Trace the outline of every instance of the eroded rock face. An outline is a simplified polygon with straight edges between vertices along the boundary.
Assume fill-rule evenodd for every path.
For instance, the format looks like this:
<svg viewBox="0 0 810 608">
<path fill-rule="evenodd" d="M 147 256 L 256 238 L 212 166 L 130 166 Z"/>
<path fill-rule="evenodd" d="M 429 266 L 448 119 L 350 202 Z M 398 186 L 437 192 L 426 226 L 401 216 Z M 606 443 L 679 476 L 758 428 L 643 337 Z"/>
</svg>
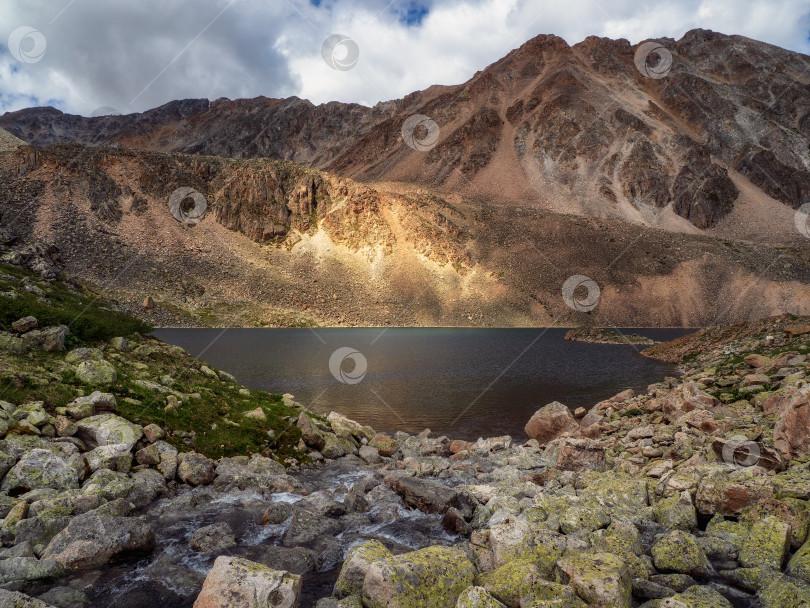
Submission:
<svg viewBox="0 0 810 608">
<path fill-rule="evenodd" d="M 215 560 L 214 565 L 206 577 L 203 587 L 194 604 L 194 608 L 222 608 L 226 606 L 238 606 L 246 608 L 297 608 L 301 589 L 301 577 L 287 572 L 274 570 L 266 566 L 239 557 L 221 556 Z"/>
</svg>

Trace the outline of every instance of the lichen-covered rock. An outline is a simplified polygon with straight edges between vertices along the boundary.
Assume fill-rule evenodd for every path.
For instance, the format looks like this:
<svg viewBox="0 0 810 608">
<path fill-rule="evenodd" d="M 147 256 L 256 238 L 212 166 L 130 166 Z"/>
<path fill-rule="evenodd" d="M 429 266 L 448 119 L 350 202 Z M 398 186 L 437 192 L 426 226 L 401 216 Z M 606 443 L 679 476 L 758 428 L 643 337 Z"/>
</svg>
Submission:
<svg viewBox="0 0 810 608">
<path fill-rule="evenodd" d="M 177 477 L 184 483 L 194 486 L 207 485 L 213 482 L 216 476 L 215 467 L 214 462 L 203 455 L 195 452 L 188 452 L 186 453 L 181 453 L 178 457 Z"/>
<path fill-rule="evenodd" d="M 810 605 L 810 586 L 798 580 L 791 580 L 779 574 L 771 575 L 767 581 L 756 595 L 761 604 L 761 608 L 805 608 Z"/>
<path fill-rule="evenodd" d="M 116 471 L 129 472 L 132 464 L 132 456 L 130 452 L 130 445 L 124 443 L 100 446 L 82 455 L 87 469 L 92 472 L 104 468 Z"/>
<path fill-rule="evenodd" d="M 788 553 L 790 545 L 789 533 L 791 525 L 773 516 L 768 516 L 752 525 L 749 535 L 740 551 L 739 560 L 740 564 L 745 567 L 762 567 L 780 570 Z"/>
<path fill-rule="evenodd" d="M 519 608 L 523 584 L 526 578 L 533 574 L 539 577 L 539 570 L 532 556 L 511 561 L 490 572 L 479 575 L 476 579 L 476 585 L 483 588 L 492 596 L 510 608 Z"/>
<path fill-rule="evenodd" d="M 399 443 L 393 438 L 387 435 L 381 434 L 377 434 L 369 441 L 369 445 L 377 449 L 380 455 L 384 457 L 391 457 L 399 448 Z"/>
<path fill-rule="evenodd" d="M 475 568 L 463 552 L 454 548 L 433 546 L 427 548 L 374 562 L 370 565 L 363 584 L 363 604 L 369 608 L 411 608 L 418 606 L 437 608 L 454 608 L 461 593 L 474 582 Z"/>
<path fill-rule="evenodd" d="M 61 457 L 46 449 L 34 449 L 25 453 L 16 465 L 11 468 L 0 485 L 0 489 L 8 493 L 20 493 L 31 490 L 45 488 L 51 488 L 61 490 L 78 487 L 78 476 L 76 471 Z"/>
<path fill-rule="evenodd" d="M 502 524 L 493 526 L 489 531 L 489 542 L 492 553 L 493 565 L 499 567 L 512 561 L 528 557 L 532 557 L 542 573 L 549 575 L 553 572 L 556 561 L 562 556 L 565 548 L 565 542 L 564 537 L 552 533 L 540 534 L 538 528 L 521 519 L 512 519 Z"/>
<path fill-rule="evenodd" d="M 369 440 L 373 438 L 374 434 L 374 430 L 342 415 L 336 412 L 329 412 L 327 419 L 335 435 L 342 438 L 353 438 L 359 441 L 363 439 Z"/>
<path fill-rule="evenodd" d="M 805 508 L 806 503 L 786 496 L 783 500 L 765 499 L 746 509 L 740 517 L 740 521 L 749 525 L 771 515 L 776 517 L 790 525 L 790 544 L 792 549 L 797 549 L 802 546 L 808 536 L 808 530 L 810 526 L 810 515 Z"/>
<path fill-rule="evenodd" d="M 339 598 L 361 593 L 365 577 L 369 567 L 373 562 L 392 557 L 390 552 L 379 540 L 371 540 L 352 548 L 349 552 L 343 564 L 339 575 L 334 587 L 334 595 Z"/>
<path fill-rule="evenodd" d="M 622 559 L 612 553 L 569 553 L 557 562 L 558 576 L 562 582 L 571 586 L 579 597 L 593 608 L 631 608 L 631 579 Z"/>
<path fill-rule="evenodd" d="M 691 587 L 685 591 L 672 596 L 663 600 L 658 604 L 658 608 L 733 608 L 732 604 L 716 590 L 710 587 L 697 585 Z"/>
<path fill-rule="evenodd" d="M 220 556 L 215 561 L 194 604 L 194 608 L 221 608 L 233 606 L 243 608 L 297 608 L 301 589 L 301 577 L 288 572 L 275 570 L 261 564 L 241 558 L 228 556 Z"/>
<path fill-rule="evenodd" d="M 324 446 L 321 451 L 325 458 L 334 459 L 340 458 L 348 454 L 356 454 L 358 450 L 355 440 L 350 437 L 339 437 L 331 433 L 324 433 Z"/>
<path fill-rule="evenodd" d="M 40 560 L 34 557 L 13 557 L 0 560 L 0 584 L 6 585 L 16 581 L 20 582 L 54 578 L 64 573 L 64 568 L 58 563 L 54 561 L 46 559 Z"/>
<path fill-rule="evenodd" d="M 85 418 L 77 422 L 78 431 L 77 436 L 85 442 L 90 449 L 102 446 L 125 444 L 129 451 L 142 436 L 141 427 L 115 414 L 109 413 L 104 413 Z"/>
<path fill-rule="evenodd" d="M 156 469 L 162 474 L 167 481 L 174 480 L 178 466 L 178 450 L 170 444 L 162 440 L 158 440 L 153 444 L 158 449 L 160 456 L 160 462 L 156 465 Z"/>
<path fill-rule="evenodd" d="M 69 328 L 63 325 L 31 330 L 21 336 L 22 340 L 28 347 L 48 351 L 65 351 L 65 340 L 69 332 Z"/>
<path fill-rule="evenodd" d="M 216 479 L 213 486 L 220 491 L 244 490 L 251 488 L 261 488 L 271 492 L 278 491 L 287 491 L 290 485 L 297 485 L 297 481 L 286 476 L 286 471 L 283 466 L 272 459 L 253 454 L 247 463 L 239 462 L 235 459 L 227 458 L 221 458 L 216 466 Z"/>
<path fill-rule="evenodd" d="M 689 491 L 685 491 L 680 494 L 664 498 L 654 504 L 653 511 L 656 521 L 669 530 L 679 529 L 687 531 L 697 529 L 697 514 L 693 504 Z"/>
<path fill-rule="evenodd" d="M 585 602 L 577 596 L 572 587 L 549 581 L 530 573 L 524 580 L 521 586 L 520 601 L 521 608 L 587 608 Z"/>
<path fill-rule="evenodd" d="M 151 527 L 135 518 L 123 517 L 105 517 L 92 512 L 74 517 L 65 529 L 53 538 L 42 555 L 42 559 L 50 559 L 70 569 L 86 569 L 99 567 L 108 563 L 110 559 L 122 553 L 144 552 L 153 550 L 155 543 L 155 534 Z"/>
<path fill-rule="evenodd" d="M 580 425 L 576 420 L 568 407 L 561 403 L 555 401 L 544 406 L 533 415 L 527 423 L 524 429 L 529 437 L 538 441 L 542 447 L 557 438 L 564 433 L 573 433 L 579 430 Z"/>
<path fill-rule="evenodd" d="M 504 605 L 487 592 L 483 587 L 468 587 L 459 597 L 455 608 L 504 608 Z"/>
<path fill-rule="evenodd" d="M 54 606 L 38 599 L 36 599 L 19 592 L 11 591 L 0 588 L 0 604 L 5 608 L 55 608 Z"/>
<path fill-rule="evenodd" d="M 706 574 L 709 568 L 708 560 L 705 554 L 693 536 L 677 529 L 654 544 L 651 550 L 655 566 L 659 571 L 681 573 L 700 576 Z"/>
<path fill-rule="evenodd" d="M 93 385 L 108 385 L 117 381 L 117 372 L 114 366 L 109 362 L 105 360 L 97 361 L 89 360 L 83 361 L 76 366 L 76 375 L 80 381 L 86 384 Z"/>
<path fill-rule="evenodd" d="M 810 540 L 808 540 L 793 556 L 790 560 L 786 571 L 789 575 L 803 580 L 810 583 Z"/>
<path fill-rule="evenodd" d="M 591 470 L 600 471 L 605 469 L 605 451 L 600 442 L 593 439 L 583 438 L 565 438 L 560 446 L 555 466 L 559 470 L 580 472 Z"/>
<path fill-rule="evenodd" d="M 444 513 L 452 506 L 457 505 L 457 493 L 454 489 L 433 481 L 413 477 L 399 476 L 386 477 L 386 481 L 404 500 L 410 507 L 415 508 L 427 513 Z"/>
</svg>

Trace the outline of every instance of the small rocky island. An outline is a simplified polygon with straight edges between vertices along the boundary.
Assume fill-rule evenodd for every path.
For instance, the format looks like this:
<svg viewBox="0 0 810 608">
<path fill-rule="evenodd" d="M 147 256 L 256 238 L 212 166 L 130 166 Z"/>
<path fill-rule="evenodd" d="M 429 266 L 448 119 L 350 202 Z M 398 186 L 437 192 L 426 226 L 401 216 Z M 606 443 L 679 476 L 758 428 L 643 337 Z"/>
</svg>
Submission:
<svg viewBox="0 0 810 608">
<path fill-rule="evenodd" d="M 638 345 L 650 346 L 657 343 L 650 338 L 636 334 L 626 334 L 614 329 L 594 328 L 575 328 L 566 332 L 564 339 L 571 341 L 585 342 L 599 344 L 615 344 Z"/>
<path fill-rule="evenodd" d="M 526 438 L 490 437 L 471 442 L 424 433 L 386 435 L 336 413 L 321 416 L 293 398 L 252 391 L 183 351 L 143 334 L 139 324 L 76 283 L 50 276 L 36 249 L 0 269 L 0 437 L 0 605 L 18 608 L 164 607 L 471 608 L 797 608 L 810 606 L 810 386 L 810 319 L 787 316 L 705 330 L 644 352 L 681 365 L 682 376 L 598 402 L 579 420 L 564 403 L 549 403 L 526 422 Z M 83 321 L 68 325 L 77 309 L 87 311 Z"/>
</svg>

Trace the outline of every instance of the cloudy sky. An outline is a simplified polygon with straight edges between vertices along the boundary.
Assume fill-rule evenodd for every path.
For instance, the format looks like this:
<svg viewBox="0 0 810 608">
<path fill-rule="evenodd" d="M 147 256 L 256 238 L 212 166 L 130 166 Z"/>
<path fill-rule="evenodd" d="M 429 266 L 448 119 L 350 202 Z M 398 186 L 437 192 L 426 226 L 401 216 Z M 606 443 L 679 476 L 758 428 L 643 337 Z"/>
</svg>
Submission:
<svg viewBox="0 0 810 608">
<path fill-rule="evenodd" d="M 677 38 L 694 27 L 744 35 L 810 55 L 810 0 L 455 0 L 1 0 L 0 5 L 0 112 L 38 105 L 52 105 L 64 111 L 89 115 L 106 106 L 124 113 L 143 110 L 180 98 L 301 97 L 320 103 L 335 100 L 370 105 L 436 84 L 458 84 L 538 33 L 556 33 L 573 45 L 589 35 L 627 38 L 632 42 L 666 36 Z M 324 59 L 324 41 L 336 35 L 350 38 L 348 42 L 327 47 Z"/>
</svg>

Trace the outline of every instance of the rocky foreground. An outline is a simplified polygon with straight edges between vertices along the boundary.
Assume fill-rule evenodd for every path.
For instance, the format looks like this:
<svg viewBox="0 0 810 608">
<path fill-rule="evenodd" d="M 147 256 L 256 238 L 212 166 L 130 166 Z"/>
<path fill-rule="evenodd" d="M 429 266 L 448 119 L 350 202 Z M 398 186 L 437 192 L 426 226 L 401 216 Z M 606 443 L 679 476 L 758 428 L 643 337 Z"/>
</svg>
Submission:
<svg viewBox="0 0 810 608">
<path fill-rule="evenodd" d="M 810 607 L 810 389 L 808 385 L 809 320 L 784 317 L 710 330 L 650 349 L 650 354 L 683 364 L 683 376 L 650 386 L 644 395 L 626 391 L 575 415 L 562 403 L 550 403 L 538 411 L 526 425 L 527 442 L 501 436 L 469 442 L 423 433 L 386 435 L 334 413 L 322 417 L 288 396 L 277 398 L 246 389 L 178 349 L 135 334 L 76 347 L 66 326 L 41 326 L 39 318 L 21 317 L 0 332 L 0 373 L 14 372 L 0 402 L 0 542 L 0 605 L 22 607 L 146 606 L 376 608 L 381 607 L 644 608 Z M 6 288 L 18 302 L 32 289 L 29 279 L 6 275 Z M 44 291 L 35 298 L 56 303 L 58 292 Z"/>
</svg>

